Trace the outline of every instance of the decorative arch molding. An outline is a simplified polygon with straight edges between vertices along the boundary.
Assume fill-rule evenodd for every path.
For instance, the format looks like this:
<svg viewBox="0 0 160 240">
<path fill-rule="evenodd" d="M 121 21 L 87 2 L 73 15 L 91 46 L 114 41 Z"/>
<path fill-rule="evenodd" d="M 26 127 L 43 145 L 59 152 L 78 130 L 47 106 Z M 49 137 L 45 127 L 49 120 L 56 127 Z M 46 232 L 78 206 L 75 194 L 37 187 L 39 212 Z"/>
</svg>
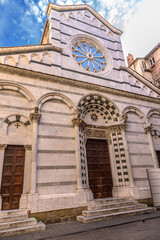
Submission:
<svg viewBox="0 0 160 240">
<path fill-rule="evenodd" d="M 120 117 L 120 112 L 117 106 L 109 99 L 99 94 L 97 94 L 91 93 L 81 98 L 78 104 L 78 108 L 81 110 L 79 118 L 80 116 L 83 120 L 85 117 L 85 116 L 88 112 L 92 112 L 93 110 L 99 114 L 104 118 L 106 124 L 111 123 L 116 123 L 120 122 L 121 118 Z"/>
<path fill-rule="evenodd" d="M 29 59 L 27 55 L 21 54 L 23 55 L 19 55 L 18 60 L 18 64 L 28 64 L 29 66 L 30 62 Z"/>
<path fill-rule="evenodd" d="M 4 59 L 4 64 L 11 65 L 12 66 L 16 66 L 17 62 L 16 64 L 16 59 L 14 57 L 10 56 L 6 56 Z"/>
<path fill-rule="evenodd" d="M 26 127 L 31 125 L 31 123 L 28 117 L 25 116 L 18 113 L 17 114 L 13 114 L 9 115 L 3 119 L 2 123 L 3 125 L 3 130 L 5 133 L 6 134 L 7 134 L 8 128 L 10 124 L 14 122 L 16 123 L 20 122 L 24 124 L 25 128 Z"/>
<path fill-rule="evenodd" d="M 147 117 L 147 119 L 150 119 L 152 115 L 156 115 L 160 116 L 160 109 L 152 109 L 148 112 Z"/>
<path fill-rule="evenodd" d="M 134 113 L 140 117 L 140 120 L 141 118 L 144 123 L 146 122 L 146 118 L 143 112 L 139 109 L 133 106 L 129 106 L 124 109 L 122 114 L 128 114 L 130 112 Z"/>
<path fill-rule="evenodd" d="M 32 109 L 35 107 L 36 103 L 35 98 L 33 96 L 27 89 L 20 85 L 16 83 L 10 82 L 0 82 L 0 91 L 3 90 L 9 90 L 19 92 L 21 94 L 26 98 L 27 98 L 28 102 L 29 102 Z"/>
<path fill-rule="evenodd" d="M 74 103 L 67 97 L 65 95 L 58 93 L 51 92 L 53 93 L 48 93 L 44 95 L 38 100 L 37 105 L 40 111 L 41 111 L 41 108 L 44 103 L 51 100 L 59 100 L 63 102 L 68 105 L 69 109 L 73 110 L 71 111 L 74 112 L 76 108 L 75 107 Z"/>
</svg>

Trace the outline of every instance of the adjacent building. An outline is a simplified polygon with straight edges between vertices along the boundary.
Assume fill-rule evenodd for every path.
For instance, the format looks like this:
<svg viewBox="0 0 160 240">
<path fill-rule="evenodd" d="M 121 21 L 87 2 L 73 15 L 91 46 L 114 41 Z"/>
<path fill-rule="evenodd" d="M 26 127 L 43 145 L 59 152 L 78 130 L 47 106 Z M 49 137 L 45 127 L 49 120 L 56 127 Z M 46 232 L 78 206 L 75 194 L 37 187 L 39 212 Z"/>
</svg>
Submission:
<svg viewBox="0 0 160 240">
<path fill-rule="evenodd" d="M 127 58 L 128 64 L 129 67 L 134 70 L 152 83 L 159 88 L 160 86 L 160 43 L 159 43 L 143 58 L 136 58 L 135 61 L 132 54 L 129 54 Z"/>
</svg>

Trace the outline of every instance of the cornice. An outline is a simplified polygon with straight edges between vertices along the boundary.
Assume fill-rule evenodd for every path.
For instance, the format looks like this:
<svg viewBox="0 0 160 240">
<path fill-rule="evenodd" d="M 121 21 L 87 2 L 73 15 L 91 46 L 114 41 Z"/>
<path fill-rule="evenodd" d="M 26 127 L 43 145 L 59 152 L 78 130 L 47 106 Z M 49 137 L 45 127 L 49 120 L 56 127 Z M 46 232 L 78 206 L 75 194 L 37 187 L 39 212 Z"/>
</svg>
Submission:
<svg viewBox="0 0 160 240">
<path fill-rule="evenodd" d="M 87 10 L 91 13 L 97 18 L 105 25 L 111 30 L 115 33 L 119 35 L 123 34 L 122 33 L 122 31 L 114 27 L 98 13 L 91 7 L 90 6 L 85 4 L 77 5 L 58 5 L 51 3 L 49 3 L 47 9 L 46 14 L 50 14 L 51 9 L 53 9 L 60 12 L 66 11 L 83 10 Z"/>
<path fill-rule="evenodd" d="M 156 86 L 151 83 L 146 79 L 130 68 L 124 66 L 120 66 L 120 70 L 126 71 L 127 72 L 133 76 L 138 79 L 142 82 L 147 86 L 157 93 L 160 94 L 160 89 L 156 87 Z"/>
<path fill-rule="evenodd" d="M 48 26 L 49 26 L 49 20 L 46 18 L 45 24 L 43 30 L 42 36 L 41 39 L 40 44 L 42 44 L 43 40 L 44 37 Z"/>
<path fill-rule="evenodd" d="M 143 96 L 139 94 L 128 92 L 121 90 L 111 88 L 90 83 L 81 82 L 77 80 L 74 80 L 67 78 L 57 76 L 44 73 L 36 72 L 32 70 L 22 69 L 12 66 L 0 64 L 0 71 L 5 73 L 16 74 L 22 77 L 35 78 L 36 78 L 43 81 L 50 81 L 59 83 L 65 85 L 69 85 L 75 87 L 81 88 L 93 91 L 97 91 L 105 93 L 113 94 L 117 95 L 145 101 L 157 103 L 160 103 L 160 99 L 152 98 L 154 97 Z"/>
<path fill-rule="evenodd" d="M 12 54 L 32 52 L 44 51 L 53 50 L 51 51 L 62 52 L 63 50 L 63 49 L 59 47 L 54 46 L 50 44 L 45 44 L 47 45 L 34 45 L 24 46 L 8 47 L 0 47 L 0 55 Z"/>
</svg>

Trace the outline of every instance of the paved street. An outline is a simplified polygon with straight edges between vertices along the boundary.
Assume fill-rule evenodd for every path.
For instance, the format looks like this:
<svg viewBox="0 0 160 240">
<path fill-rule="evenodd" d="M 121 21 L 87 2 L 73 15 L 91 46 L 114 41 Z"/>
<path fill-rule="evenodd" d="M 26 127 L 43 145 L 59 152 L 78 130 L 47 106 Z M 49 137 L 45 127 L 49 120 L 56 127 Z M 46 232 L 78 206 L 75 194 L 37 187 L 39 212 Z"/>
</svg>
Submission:
<svg viewBox="0 0 160 240">
<path fill-rule="evenodd" d="M 160 211 L 150 214 L 146 214 L 139 216 L 135 216 L 127 217 L 116 219 L 106 221 L 102 221 L 88 224 L 83 224 L 75 221 L 71 222 L 64 223 L 52 224 L 47 225 L 47 228 L 45 232 L 37 232 L 29 234 L 16 236 L 2 239 L 7 240 L 73 240 L 115 240 L 160 240 Z"/>
</svg>

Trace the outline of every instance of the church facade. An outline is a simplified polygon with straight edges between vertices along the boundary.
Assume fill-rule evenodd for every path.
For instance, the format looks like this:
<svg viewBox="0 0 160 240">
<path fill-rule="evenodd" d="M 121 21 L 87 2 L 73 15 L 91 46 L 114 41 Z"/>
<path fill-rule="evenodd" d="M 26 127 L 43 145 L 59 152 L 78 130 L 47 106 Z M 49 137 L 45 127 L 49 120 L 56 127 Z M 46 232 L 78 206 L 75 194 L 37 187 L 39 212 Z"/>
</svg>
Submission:
<svg viewBox="0 0 160 240">
<path fill-rule="evenodd" d="M 111 25 L 90 7 L 86 5 L 60 6 L 49 3 L 47 10 L 49 18 L 46 22 L 40 45 L 0 48 L 0 175 L 0 183 L 1 187 L 0 204 L 0 210 L 17 209 L 27 209 L 32 213 L 38 213 L 66 209 L 74 209 L 85 206 L 91 199 L 111 197 L 127 197 L 140 200 L 151 201 L 151 193 L 146 169 L 159 168 L 160 148 L 160 90 L 146 79 L 131 69 L 126 67 L 120 37 L 122 32 Z"/>
</svg>

